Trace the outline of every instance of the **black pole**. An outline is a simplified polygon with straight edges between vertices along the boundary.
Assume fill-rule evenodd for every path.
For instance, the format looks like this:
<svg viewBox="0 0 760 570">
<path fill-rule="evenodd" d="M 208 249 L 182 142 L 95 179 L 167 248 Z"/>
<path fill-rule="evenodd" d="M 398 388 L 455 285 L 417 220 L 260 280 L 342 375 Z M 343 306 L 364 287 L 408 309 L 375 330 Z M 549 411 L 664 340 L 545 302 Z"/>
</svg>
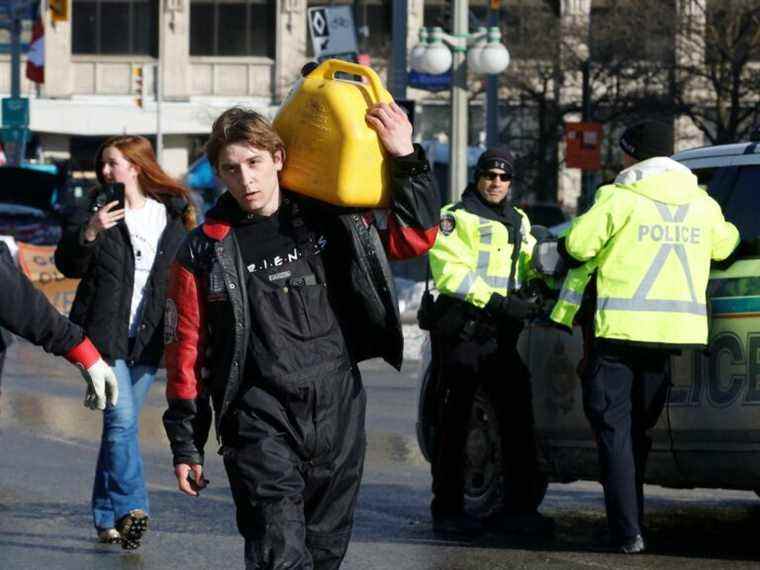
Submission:
<svg viewBox="0 0 760 570">
<path fill-rule="evenodd" d="M 389 91 L 395 100 L 406 99 L 407 73 L 406 48 L 407 26 L 407 12 L 408 6 L 407 0 L 393 0 L 392 5 L 392 46 L 391 59 L 388 77 Z"/>
</svg>

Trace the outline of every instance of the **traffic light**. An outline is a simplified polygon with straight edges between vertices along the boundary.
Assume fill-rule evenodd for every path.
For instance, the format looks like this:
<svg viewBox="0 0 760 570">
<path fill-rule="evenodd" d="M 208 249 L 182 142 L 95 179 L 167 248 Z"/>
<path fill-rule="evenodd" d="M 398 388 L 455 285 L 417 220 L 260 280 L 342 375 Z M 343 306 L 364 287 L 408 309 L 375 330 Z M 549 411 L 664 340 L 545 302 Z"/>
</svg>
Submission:
<svg viewBox="0 0 760 570">
<path fill-rule="evenodd" d="M 142 65 L 132 64 L 132 81 L 131 90 L 135 95 L 135 102 L 141 109 L 144 105 L 145 89 L 144 73 L 144 69 Z"/>
<path fill-rule="evenodd" d="M 69 20 L 69 0 L 49 0 L 49 8 L 51 12 L 51 18 L 53 22 L 61 22 Z"/>
</svg>

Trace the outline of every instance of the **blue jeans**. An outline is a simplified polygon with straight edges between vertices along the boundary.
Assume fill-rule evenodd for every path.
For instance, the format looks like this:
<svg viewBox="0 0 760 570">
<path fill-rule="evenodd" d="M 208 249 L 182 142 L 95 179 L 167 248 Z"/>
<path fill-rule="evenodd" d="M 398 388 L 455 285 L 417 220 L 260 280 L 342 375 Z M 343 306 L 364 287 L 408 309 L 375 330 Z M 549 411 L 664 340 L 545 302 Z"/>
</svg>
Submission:
<svg viewBox="0 0 760 570">
<path fill-rule="evenodd" d="M 140 411 L 156 373 L 156 367 L 138 365 L 130 368 L 124 360 L 115 360 L 113 368 L 118 380 L 119 395 L 117 405 L 106 409 L 103 414 L 103 430 L 93 489 L 92 504 L 94 526 L 99 530 L 114 528 L 117 521 L 134 509 L 141 509 L 148 513 L 149 504 L 143 473 L 143 463 L 139 448 L 139 439 L 138 432 Z"/>
</svg>

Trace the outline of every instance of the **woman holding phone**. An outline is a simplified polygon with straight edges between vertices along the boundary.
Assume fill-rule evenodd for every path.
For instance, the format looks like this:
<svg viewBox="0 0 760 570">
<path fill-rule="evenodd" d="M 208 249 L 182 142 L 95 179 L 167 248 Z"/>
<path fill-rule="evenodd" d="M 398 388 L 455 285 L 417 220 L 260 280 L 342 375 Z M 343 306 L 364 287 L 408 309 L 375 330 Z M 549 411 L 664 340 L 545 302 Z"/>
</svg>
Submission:
<svg viewBox="0 0 760 570">
<path fill-rule="evenodd" d="M 154 378 L 163 350 L 163 322 L 169 266 L 186 234 L 196 223 L 187 189 L 164 172 L 157 162 L 150 143 L 145 137 L 126 135 L 108 138 L 96 153 L 95 164 L 99 186 L 93 193 L 86 207 L 73 213 L 67 221 L 55 257 L 57 267 L 66 277 L 81 278 L 70 315 L 72 321 L 82 326 L 105 360 L 111 363 L 118 379 L 120 396 L 117 405 L 104 411 L 102 436 L 92 496 L 93 519 L 99 542 L 120 543 L 124 549 L 137 549 L 148 524 L 149 506 L 138 439 L 139 412 Z"/>
</svg>

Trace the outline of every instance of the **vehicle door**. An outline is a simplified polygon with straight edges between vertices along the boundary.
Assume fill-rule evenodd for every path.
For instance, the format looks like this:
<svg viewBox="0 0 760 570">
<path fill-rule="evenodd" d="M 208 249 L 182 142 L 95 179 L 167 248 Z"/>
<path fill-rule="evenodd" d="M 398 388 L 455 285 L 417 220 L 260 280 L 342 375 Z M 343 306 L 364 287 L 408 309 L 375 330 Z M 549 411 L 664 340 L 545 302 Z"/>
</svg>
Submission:
<svg viewBox="0 0 760 570">
<path fill-rule="evenodd" d="M 577 372 L 578 365 L 583 355 L 583 341 L 580 326 L 574 326 L 572 332 L 561 330 L 547 319 L 529 321 L 518 345 L 524 360 L 531 373 L 534 415 L 541 462 L 545 471 L 553 474 L 555 480 L 573 480 L 579 478 L 595 478 L 597 473 L 596 452 L 590 427 L 583 410 L 581 384 Z"/>
<path fill-rule="evenodd" d="M 672 360 L 672 388 L 666 412 L 676 460 L 682 476 L 694 484 L 749 489 L 756 489 L 760 480 L 760 417 L 760 251 L 758 247 L 760 232 L 760 165 L 718 167 L 708 184 L 708 191 L 722 206 L 726 218 L 738 227 L 742 240 L 732 263 L 714 264 L 708 286 L 708 309 L 710 316 L 710 343 L 708 351 L 687 351 Z"/>
</svg>

